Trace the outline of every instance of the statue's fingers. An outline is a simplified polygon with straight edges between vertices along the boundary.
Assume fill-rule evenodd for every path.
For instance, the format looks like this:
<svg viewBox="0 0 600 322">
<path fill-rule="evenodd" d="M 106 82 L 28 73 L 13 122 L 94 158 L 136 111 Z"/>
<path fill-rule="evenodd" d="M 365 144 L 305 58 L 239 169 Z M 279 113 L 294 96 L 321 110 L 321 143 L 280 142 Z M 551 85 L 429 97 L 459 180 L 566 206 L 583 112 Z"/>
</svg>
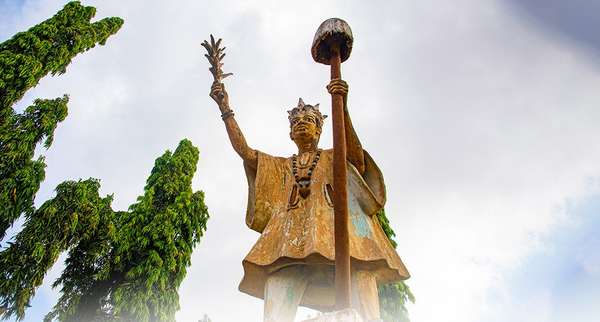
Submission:
<svg viewBox="0 0 600 322">
<path fill-rule="evenodd" d="M 349 87 L 344 84 L 339 84 L 341 85 L 337 85 L 336 88 L 343 91 L 347 91 L 348 88 Z"/>
<path fill-rule="evenodd" d="M 345 82 L 341 82 L 333 81 L 328 85 L 327 90 L 331 93 L 335 92 L 337 94 L 341 93 L 343 94 L 348 92 L 348 87 L 346 83 Z"/>
<path fill-rule="evenodd" d="M 338 84 L 330 84 L 327 89 L 328 89 L 328 92 L 332 94 L 345 94 L 348 92 L 346 87 Z"/>
</svg>

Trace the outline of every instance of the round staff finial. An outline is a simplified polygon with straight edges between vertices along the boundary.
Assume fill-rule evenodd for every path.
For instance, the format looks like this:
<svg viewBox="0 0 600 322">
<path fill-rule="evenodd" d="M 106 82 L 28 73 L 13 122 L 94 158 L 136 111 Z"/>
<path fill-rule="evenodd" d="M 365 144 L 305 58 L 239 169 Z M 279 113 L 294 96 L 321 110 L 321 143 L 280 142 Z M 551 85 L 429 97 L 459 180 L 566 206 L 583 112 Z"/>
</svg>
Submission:
<svg viewBox="0 0 600 322">
<path fill-rule="evenodd" d="M 332 54 L 332 47 L 335 43 L 339 47 L 341 62 L 347 60 L 350 55 L 352 49 L 353 39 L 352 32 L 348 23 L 341 19 L 337 18 L 331 18 L 324 21 L 319 27 L 315 35 L 311 49 L 312 56 L 315 61 L 324 64 L 329 65 Z"/>
</svg>

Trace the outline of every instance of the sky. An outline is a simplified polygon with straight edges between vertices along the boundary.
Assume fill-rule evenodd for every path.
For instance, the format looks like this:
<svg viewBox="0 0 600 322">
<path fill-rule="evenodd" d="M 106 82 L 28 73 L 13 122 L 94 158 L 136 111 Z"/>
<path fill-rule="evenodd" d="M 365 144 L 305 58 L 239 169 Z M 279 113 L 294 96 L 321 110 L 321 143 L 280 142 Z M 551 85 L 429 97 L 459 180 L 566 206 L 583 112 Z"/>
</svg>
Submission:
<svg viewBox="0 0 600 322">
<path fill-rule="evenodd" d="M 63 76 L 45 78 L 15 106 L 21 111 L 36 98 L 52 98 L 70 93 L 69 116 L 58 126 L 51 149 L 37 151 L 47 159 L 46 178 L 35 200 L 38 205 L 52 196 L 54 187 L 64 180 L 93 177 L 101 180 L 103 194 L 114 194 L 113 209 L 125 209 L 140 195 L 155 158 L 187 137 L 200 149 L 200 159 L 193 183 L 194 190 L 204 190 L 211 217 L 206 234 L 194 251 L 191 267 L 180 289 L 179 322 L 198 321 L 205 313 L 215 322 L 262 321 L 262 302 L 236 290 L 243 273 L 241 261 L 259 236 L 244 225 L 247 186 L 241 161 L 231 148 L 216 105 L 208 96 L 212 79 L 200 43 L 212 33 L 227 45 L 224 70 L 235 74 L 225 82 L 236 117 L 250 145 L 272 155 L 289 156 L 296 150 L 288 135 L 287 110 L 296 105 L 299 96 L 310 104 L 319 103 L 326 114 L 330 107 L 326 86 L 329 75 L 327 66 L 314 63 L 309 52 L 316 27 L 326 18 L 341 17 L 351 25 L 355 39 L 352 55 L 342 66 L 342 77 L 350 84 L 349 108 L 358 136 L 384 173 L 387 189 L 386 212 L 397 235 L 398 252 L 412 275 L 408 282 L 418 300 L 408 308 L 412 322 L 563 321 L 596 322 L 600 309 L 595 303 L 600 296 L 600 149 L 600 98 L 597 94 L 600 87 L 600 1 L 573 0 L 337 1 L 306 2 L 262 1 L 103 1 L 83 1 L 97 8 L 97 17 L 118 16 L 126 20 L 123 28 L 104 45 L 75 58 Z M 0 0 L 0 42 L 55 14 L 66 2 L 51 0 Z M 38 321 L 51 308 L 59 294 L 48 285 L 60 274 L 61 262 L 49 272 L 24 321 Z M 320 145 L 331 147 L 331 125 L 327 120 Z M 299 311 L 298 321 L 312 313 L 307 310 Z"/>
</svg>

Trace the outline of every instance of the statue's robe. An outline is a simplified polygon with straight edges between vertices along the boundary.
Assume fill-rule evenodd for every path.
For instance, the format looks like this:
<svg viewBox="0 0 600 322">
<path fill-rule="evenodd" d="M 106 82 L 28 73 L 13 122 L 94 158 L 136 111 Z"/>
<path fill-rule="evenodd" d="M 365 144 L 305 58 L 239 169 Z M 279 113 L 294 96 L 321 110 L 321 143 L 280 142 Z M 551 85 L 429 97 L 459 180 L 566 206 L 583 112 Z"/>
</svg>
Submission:
<svg viewBox="0 0 600 322">
<path fill-rule="evenodd" d="M 289 265 L 302 264 L 322 267 L 326 265 L 333 268 L 335 260 L 334 234 L 333 185 L 333 150 L 323 150 L 312 175 L 310 194 L 307 198 L 302 198 L 294 187 L 296 183 L 293 175 L 291 158 L 274 157 L 258 151 L 258 163 L 256 171 L 245 165 L 249 188 L 246 221 L 248 226 L 262 235 L 243 261 L 244 275 L 239 287 L 240 291 L 263 299 L 265 282 L 269 274 Z M 385 188 L 381 171 L 365 150 L 366 171 L 362 176 L 351 163 L 347 162 L 348 184 L 348 200 L 350 248 L 352 270 L 368 270 L 376 275 L 378 284 L 403 280 L 409 278 L 409 273 L 383 231 L 376 215 L 385 203 Z M 301 305 L 323 310 L 327 309 L 320 294 L 327 293 L 332 294 L 333 280 L 331 275 L 322 285 L 312 285 L 306 290 Z"/>
</svg>

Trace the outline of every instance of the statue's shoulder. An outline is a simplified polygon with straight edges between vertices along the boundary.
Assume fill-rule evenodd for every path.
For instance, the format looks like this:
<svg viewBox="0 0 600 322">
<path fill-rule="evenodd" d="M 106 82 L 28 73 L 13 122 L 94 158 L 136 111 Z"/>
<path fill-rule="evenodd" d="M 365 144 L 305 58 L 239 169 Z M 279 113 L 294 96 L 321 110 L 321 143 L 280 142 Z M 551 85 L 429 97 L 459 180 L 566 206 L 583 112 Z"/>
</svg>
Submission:
<svg viewBox="0 0 600 322">
<path fill-rule="evenodd" d="M 265 161 L 276 162 L 285 162 L 293 157 L 291 156 L 287 157 L 275 156 L 264 152 L 259 150 L 257 150 L 257 152 L 259 160 Z"/>
<path fill-rule="evenodd" d="M 334 152 L 333 148 L 329 148 L 331 149 L 322 149 L 321 152 L 321 158 L 326 159 L 333 159 L 333 152 Z"/>
<path fill-rule="evenodd" d="M 333 156 L 333 152 L 334 152 L 333 148 L 329 148 L 331 149 L 321 149 L 321 156 Z"/>
</svg>

